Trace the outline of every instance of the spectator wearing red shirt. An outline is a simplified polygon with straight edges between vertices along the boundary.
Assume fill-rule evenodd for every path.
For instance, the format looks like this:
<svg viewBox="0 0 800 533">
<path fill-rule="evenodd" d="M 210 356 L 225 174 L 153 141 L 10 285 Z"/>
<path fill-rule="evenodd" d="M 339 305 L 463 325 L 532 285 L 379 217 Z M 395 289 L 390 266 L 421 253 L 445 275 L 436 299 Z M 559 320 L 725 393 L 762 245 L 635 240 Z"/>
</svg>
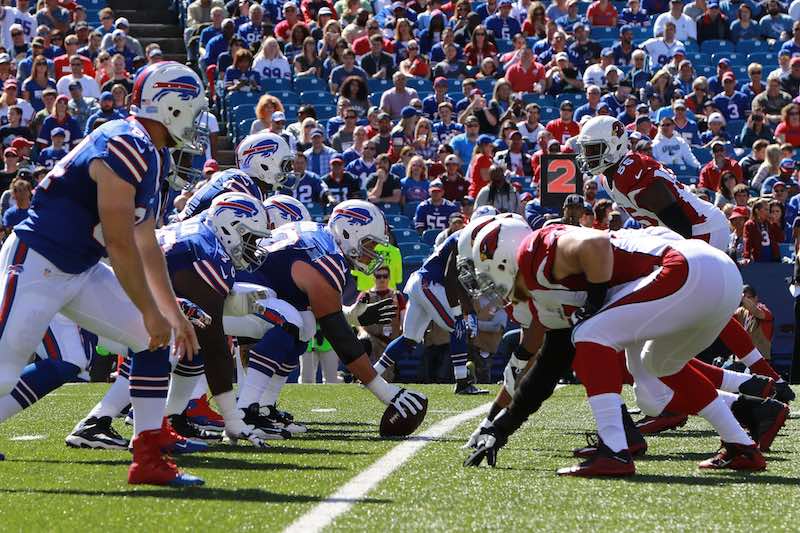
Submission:
<svg viewBox="0 0 800 533">
<path fill-rule="evenodd" d="M 560 103 L 560 118 L 552 120 L 546 124 L 546 128 L 552 135 L 555 140 L 562 144 L 567 141 L 570 137 L 577 135 L 580 131 L 580 127 L 578 123 L 573 120 L 573 103 L 567 100 Z"/>
<path fill-rule="evenodd" d="M 352 48 L 353 50 L 359 58 L 371 52 L 370 38 L 373 34 L 382 35 L 379 23 L 374 19 L 370 19 L 366 26 L 367 32 L 366 34 L 355 39 L 352 44 Z M 383 51 L 393 55 L 394 52 L 394 43 L 389 39 L 382 37 L 383 43 Z"/>
<path fill-rule="evenodd" d="M 491 136 L 485 134 L 478 137 L 468 172 L 468 178 L 470 182 L 469 192 L 469 196 L 475 198 L 480 190 L 489 183 L 489 170 L 493 162 L 493 141 Z"/>
<path fill-rule="evenodd" d="M 760 199 L 754 203 L 750 219 L 744 224 L 743 249 L 743 262 L 776 262 L 780 261 L 779 243 L 782 239 L 782 231 L 777 225 L 768 223 L 769 211 L 768 200 Z"/>
<path fill-rule="evenodd" d="M 56 57 L 54 60 L 54 70 L 56 81 L 66 75 L 71 74 L 70 57 L 77 54 L 79 43 L 77 36 L 70 35 L 66 37 L 64 42 L 66 53 Z M 82 62 L 84 75 L 94 78 L 95 74 L 94 65 L 90 59 L 81 55 L 78 55 Z"/>
<path fill-rule="evenodd" d="M 716 192 L 720 190 L 721 176 L 726 171 L 732 171 L 736 179 L 736 183 L 740 183 L 744 182 L 742 169 L 739 163 L 735 160 L 725 156 L 725 148 L 723 143 L 719 142 L 713 142 L 711 146 L 713 157 L 711 161 L 700 169 L 698 187 L 705 188 Z"/>
<path fill-rule="evenodd" d="M 590 5 L 587 11 L 587 16 L 592 26 L 612 27 L 616 27 L 617 23 L 618 13 L 614 6 L 610 2 L 609 0 L 597 0 Z"/>
<path fill-rule="evenodd" d="M 293 2 L 287 2 L 283 7 L 284 19 L 276 25 L 274 31 L 277 38 L 284 42 L 289 40 L 291 31 L 294 26 L 301 21 L 299 16 L 297 4 Z"/>
<path fill-rule="evenodd" d="M 775 130 L 775 138 L 782 143 L 788 143 L 796 148 L 800 148 L 800 104 L 792 103 L 787 105 L 782 109 L 781 114 L 782 119 Z"/>
<path fill-rule="evenodd" d="M 301 8 L 303 16 L 306 22 L 310 23 L 317 20 L 319 10 L 325 7 L 329 8 L 331 17 L 334 19 L 338 18 L 337 13 L 332 2 L 329 0 L 301 0 Z"/>
<path fill-rule="evenodd" d="M 482 25 L 477 25 L 473 31 L 470 43 L 467 44 L 464 49 L 464 53 L 468 66 L 480 66 L 484 58 L 489 57 L 494 57 L 498 54 L 496 47 L 492 42 L 488 40 L 486 27 Z"/>
<path fill-rule="evenodd" d="M 540 82 L 544 81 L 545 73 L 545 69 L 540 63 L 536 62 L 533 52 L 526 46 L 521 50 L 520 61 L 509 67 L 506 73 L 505 78 L 511 85 L 513 92 L 534 92 L 541 93 L 542 89 Z"/>
</svg>

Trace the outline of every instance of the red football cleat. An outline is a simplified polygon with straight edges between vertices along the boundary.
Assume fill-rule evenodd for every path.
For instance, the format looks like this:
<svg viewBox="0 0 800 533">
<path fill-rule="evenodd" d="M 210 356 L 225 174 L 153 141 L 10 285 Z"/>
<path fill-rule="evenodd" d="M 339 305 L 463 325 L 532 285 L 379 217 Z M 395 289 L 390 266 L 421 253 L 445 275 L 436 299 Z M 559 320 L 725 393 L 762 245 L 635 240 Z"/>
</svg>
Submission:
<svg viewBox="0 0 800 533">
<path fill-rule="evenodd" d="M 597 446 L 597 451 L 593 456 L 580 464 L 564 468 L 558 470 L 557 474 L 561 476 L 594 477 L 623 477 L 630 476 L 635 474 L 635 466 L 630 453 L 626 450 L 622 450 L 618 452 L 613 452 L 604 444 L 600 441 Z"/>
<path fill-rule="evenodd" d="M 207 443 L 202 441 L 186 438 L 176 432 L 170 423 L 167 417 L 163 417 L 160 439 L 161 450 L 165 453 L 170 454 L 186 454 L 198 452 L 207 451 L 209 447 Z"/>
<path fill-rule="evenodd" d="M 721 448 L 715 456 L 698 464 L 698 467 L 702 469 L 728 469 L 748 471 L 761 471 L 766 470 L 767 463 L 761 452 L 755 444 L 751 445 L 746 445 L 723 442 Z"/>
<path fill-rule="evenodd" d="M 638 421 L 636 425 L 640 432 L 645 435 L 654 435 L 669 430 L 684 426 L 688 420 L 688 415 L 674 414 L 665 412 L 656 417 L 646 416 Z"/>
<path fill-rule="evenodd" d="M 168 455 L 161 452 L 162 440 L 162 429 L 157 429 L 142 432 L 132 440 L 133 453 L 133 460 L 128 473 L 128 484 L 141 484 L 183 486 L 203 485 L 203 479 L 187 474 L 182 473 Z"/>
<path fill-rule="evenodd" d="M 187 408 L 184 413 L 193 423 L 203 429 L 211 431 L 221 431 L 224 427 L 224 418 L 214 410 L 210 406 L 207 395 L 204 395 L 199 398 L 190 401 Z"/>
</svg>

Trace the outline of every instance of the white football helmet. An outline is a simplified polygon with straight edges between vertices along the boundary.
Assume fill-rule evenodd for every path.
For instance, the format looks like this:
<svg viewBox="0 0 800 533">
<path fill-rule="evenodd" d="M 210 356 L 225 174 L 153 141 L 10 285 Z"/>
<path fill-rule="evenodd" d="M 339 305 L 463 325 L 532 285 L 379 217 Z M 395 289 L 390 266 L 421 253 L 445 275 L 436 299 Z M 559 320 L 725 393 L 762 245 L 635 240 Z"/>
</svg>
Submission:
<svg viewBox="0 0 800 533">
<path fill-rule="evenodd" d="M 276 229 L 288 223 L 306 221 L 312 221 L 311 216 L 305 205 L 293 197 L 286 195 L 274 195 L 263 202 L 269 216 L 270 221 L 272 225 L 270 229 Z"/>
<path fill-rule="evenodd" d="M 236 192 L 228 192 L 216 197 L 212 202 L 206 214 L 206 222 L 212 229 L 223 246 L 230 256 L 236 269 L 242 271 L 252 271 L 259 267 L 266 258 L 266 248 L 260 245 L 259 240 L 270 235 L 268 228 L 270 224 L 268 215 L 265 208 L 258 200 L 247 194 Z"/>
<path fill-rule="evenodd" d="M 512 218 L 493 221 L 482 229 L 478 234 L 473 245 L 472 256 L 475 267 L 476 279 L 480 296 L 499 306 L 505 306 L 509 301 L 509 297 L 513 290 L 518 270 L 517 257 L 517 251 L 521 242 L 533 232 L 528 223 Z"/>
<path fill-rule="evenodd" d="M 616 118 L 609 116 L 597 116 L 587 121 L 582 127 L 577 139 L 579 150 L 578 161 L 585 171 L 593 175 L 599 175 L 609 167 L 617 163 L 625 156 L 629 149 L 628 140 L 628 134 L 623 124 Z"/>
<path fill-rule="evenodd" d="M 374 251 L 375 244 L 388 244 L 389 240 L 386 234 L 386 224 L 383 214 L 375 205 L 363 200 L 347 200 L 340 203 L 334 208 L 327 226 L 344 255 L 357 270 L 367 274 L 372 274 L 383 262 L 383 257 Z M 362 261 L 365 256 L 368 262 Z"/>
<path fill-rule="evenodd" d="M 471 221 L 480 218 L 488 216 L 493 216 L 498 214 L 498 210 L 494 207 L 490 205 L 482 205 L 474 210 L 470 218 Z"/>
<path fill-rule="evenodd" d="M 161 124 L 166 128 L 174 144 L 173 148 L 187 148 L 201 154 L 203 134 L 208 135 L 199 119 L 208 106 L 201 81 L 197 74 L 185 65 L 171 61 L 163 61 L 146 66 L 136 77 L 132 91 L 130 112 L 134 117 L 152 120 Z"/>
<path fill-rule="evenodd" d="M 296 184 L 298 180 L 293 170 L 294 155 L 285 139 L 281 136 L 268 131 L 263 131 L 245 137 L 239 144 L 236 150 L 236 161 L 238 168 L 246 173 L 254 179 L 259 180 L 271 185 L 273 189 L 277 189 L 290 179 Z"/>
<path fill-rule="evenodd" d="M 472 255 L 472 249 L 476 237 L 481 230 L 490 223 L 495 220 L 513 219 L 525 222 L 524 217 L 515 213 L 507 213 L 496 215 L 486 215 L 476 218 L 473 213 L 470 223 L 460 231 L 457 246 L 457 270 L 458 278 L 462 286 L 469 295 L 475 298 L 480 297 L 480 293 L 477 283 Z M 483 206 L 480 208 L 487 207 L 495 208 L 490 206 Z"/>
</svg>

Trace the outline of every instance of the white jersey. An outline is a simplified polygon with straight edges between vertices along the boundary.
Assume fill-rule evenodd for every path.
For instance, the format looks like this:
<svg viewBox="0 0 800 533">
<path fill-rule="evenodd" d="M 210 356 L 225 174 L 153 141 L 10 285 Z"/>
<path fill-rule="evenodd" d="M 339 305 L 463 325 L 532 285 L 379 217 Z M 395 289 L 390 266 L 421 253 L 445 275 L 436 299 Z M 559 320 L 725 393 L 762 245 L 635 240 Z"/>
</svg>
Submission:
<svg viewBox="0 0 800 533">
<path fill-rule="evenodd" d="M 676 31 L 675 38 L 680 41 L 697 40 L 697 24 L 692 18 L 683 13 L 676 19 L 668 12 L 658 16 L 654 25 L 654 37 L 663 36 L 666 24 L 671 21 L 676 27 Z"/>
<path fill-rule="evenodd" d="M 683 43 L 677 39 L 670 44 L 666 43 L 663 38 L 651 38 L 642 43 L 641 48 L 647 52 L 650 58 L 651 70 L 656 70 L 657 66 L 662 66 L 670 61 L 674 54 L 675 49 L 680 48 L 685 48 Z"/>
<path fill-rule="evenodd" d="M 14 7 L 2 6 L 0 9 L 0 36 L 2 39 L 2 44 L 4 48 L 8 49 L 12 47 L 12 41 L 10 33 L 10 28 L 16 21 L 16 15 L 17 11 Z"/>
<path fill-rule="evenodd" d="M 21 125 L 23 126 L 27 126 L 33 118 L 35 111 L 32 106 L 27 100 L 18 99 L 14 105 L 19 106 L 22 112 Z M 4 125 L 8 124 L 8 112 L 9 106 L 5 105 L 0 107 L 0 125 Z"/>
<path fill-rule="evenodd" d="M 694 155 L 685 139 L 680 135 L 674 135 L 669 138 L 658 133 L 653 141 L 652 148 L 653 158 L 665 165 L 684 165 L 698 169 L 702 166 Z"/>
<path fill-rule="evenodd" d="M 262 80 L 267 79 L 278 79 L 283 78 L 288 80 L 291 76 L 291 69 L 288 60 L 284 57 L 278 57 L 271 60 L 259 56 L 255 61 L 252 68 L 255 71 L 260 75 Z"/>
</svg>

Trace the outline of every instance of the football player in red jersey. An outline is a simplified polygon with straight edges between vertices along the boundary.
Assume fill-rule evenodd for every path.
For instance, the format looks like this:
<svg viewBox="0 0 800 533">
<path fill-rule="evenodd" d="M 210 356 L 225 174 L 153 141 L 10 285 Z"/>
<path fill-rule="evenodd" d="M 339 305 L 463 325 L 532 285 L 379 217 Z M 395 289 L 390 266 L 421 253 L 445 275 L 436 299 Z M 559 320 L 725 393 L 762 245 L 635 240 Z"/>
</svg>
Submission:
<svg viewBox="0 0 800 533">
<path fill-rule="evenodd" d="M 700 199 L 685 188 L 676 178 L 672 172 L 650 157 L 639 153 L 629 153 L 627 133 L 621 122 L 610 116 L 598 116 L 585 123 L 578 138 L 580 153 L 579 159 L 586 171 L 593 175 L 602 175 L 602 183 L 614 201 L 621 206 L 644 227 L 655 226 L 668 227 L 685 238 L 702 240 L 723 251 L 727 249 L 730 231 L 727 218 L 717 207 Z M 752 373 L 770 377 L 776 381 L 777 398 L 784 402 L 792 401 L 795 396 L 789 386 L 763 357 L 754 345 L 750 337 L 738 321 L 732 318 L 720 334 L 720 339 L 739 360 L 750 368 Z"/>
<path fill-rule="evenodd" d="M 723 438 L 723 449 L 717 456 L 699 465 L 703 468 L 763 469 L 766 464 L 756 444 L 744 431 L 731 411 L 765 409 L 775 411 L 755 430 L 769 442 L 785 420 L 786 407 L 778 401 L 765 402 L 716 391 L 710 380 L 688 362 L 717 336 L 738 303 L 741 279 L 735 264 L 725 254 L 692 240 L 684 240 L 669 230 L 604 232 L 556 225 L 535 232 L 514 221 L 497 221 L 482 229 L 472 251 L 477 279 L 485 297 L 496 300 L 533 301 L 540 318 L 545 315 L 567 317 L 575 327 L 572 335 L 576 350 L 573 368 L 586 388 L 600 438 L 596 453 L 584 463 L 558 471 L 563 475 L 592 476 L 625 476 L 635 472 L 622 423 L 620 390 L 624 379 L 617 353 L 626 349 L 628 365 L 636 381 L 637 398 L 644 411 L 656 414 L 665 408 L 676 412 L 698 414 L 710 422 Z M 478 437 L 477 449 L 465 464 L 476 465 L 485 458 L 493 465 L 497 451 L 531 413 L 518 389 L 510 405 Z"/>
</svg>

